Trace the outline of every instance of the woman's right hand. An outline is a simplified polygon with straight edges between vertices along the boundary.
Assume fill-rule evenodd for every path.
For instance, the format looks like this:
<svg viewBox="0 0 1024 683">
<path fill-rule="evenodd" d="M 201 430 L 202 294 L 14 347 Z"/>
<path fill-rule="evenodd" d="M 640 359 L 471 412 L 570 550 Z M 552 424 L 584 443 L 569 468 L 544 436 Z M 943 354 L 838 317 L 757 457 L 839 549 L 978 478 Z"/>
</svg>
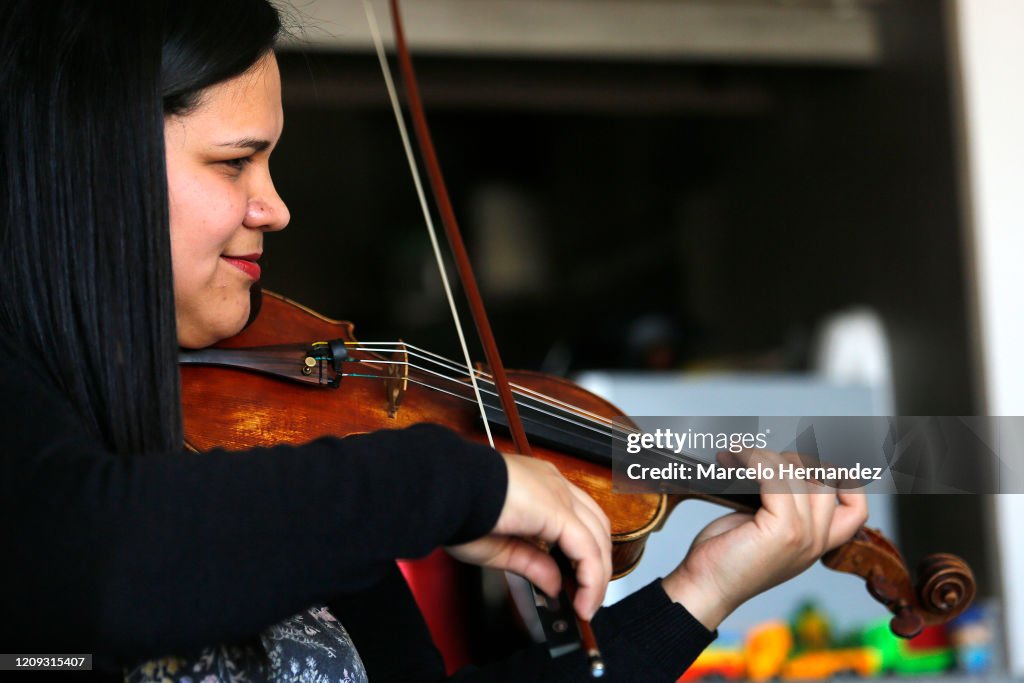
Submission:
<svg viewBox="0 0 1024 683">
<path fill-rule="evenodd" d="M 448 552 L 461 561 L 482 566 L 510 571 L 523 576 L 550 596 L 556 595 L 561 587 L 561 573 L 552 556 L 537 545 L 537 540 L 558 546 L 575 567 L 577 591 L 573 605 L 578 615 L 589 620 L 600 606 L 612 573 L 610 524 L 608 518 L 592 498 L 562 476 L 554 466 L 544 461 L 519 455 L 503 454 L 508 472 L 508 485 L 505 502 L 496 525 L 490 534 L 471 542 L 447 548 Z"/>
</svg>

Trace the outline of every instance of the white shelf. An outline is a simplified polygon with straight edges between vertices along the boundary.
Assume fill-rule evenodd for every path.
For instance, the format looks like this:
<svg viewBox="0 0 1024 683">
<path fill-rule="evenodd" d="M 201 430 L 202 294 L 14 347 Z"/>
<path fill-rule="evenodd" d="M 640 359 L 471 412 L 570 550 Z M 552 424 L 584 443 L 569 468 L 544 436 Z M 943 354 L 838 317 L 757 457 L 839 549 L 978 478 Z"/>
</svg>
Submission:
<svg viewBox="0 0 1024 683">
<path fill-rule="evenodd" d="M 763 0 L 417 0 L 402 4 L 403 18 L 411 48 L 420 53 L 431 53 L 544 57 L 640 59 L 691 59 L 735 61 L 792 61 L 814 63 L 869 65 L 879 62 L 881 51 L 875 18 L 866 0 L 790 0 L 786 2 Z M 301 6 L 302 43 L 321 49 L 359 51 L 372 49 L 361 2 L 349 0 L 315 0 Z M 385 34 L 390 34 L 390 20 L 384 0 L 374 0 L 375 12 Z"/>
</svg>

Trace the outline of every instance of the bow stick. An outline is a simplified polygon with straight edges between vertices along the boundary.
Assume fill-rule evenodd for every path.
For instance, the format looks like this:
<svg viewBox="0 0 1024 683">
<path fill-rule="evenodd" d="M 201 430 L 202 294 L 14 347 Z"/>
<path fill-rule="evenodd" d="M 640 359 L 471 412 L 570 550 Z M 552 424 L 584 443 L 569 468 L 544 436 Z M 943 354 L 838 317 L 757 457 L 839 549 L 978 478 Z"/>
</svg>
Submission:
<svg viewBox="0 0 1024 683">
<path fill-rule="evenodd" d="M 428 127 L 410 54 L 406 43 L 397 0 L 390 0 L 390 6 L 396 51 L 403 80 L 407 101 L 423 163 L 426 169 L 435 200 L 478 333 L 508 424 L 516 451 L 524 456 L 532 454 L 498 350 L 446 187 Z M 362 0 L 365 9 L 414 182 L 459 338 L 488 439 L 493 448 L 494 443 L 468 349 L 451 290 L 415 160 L 370 0 Z M 576 618 L 582 646 L 586 649 L 592 677 L 600 677 L 604 672 L 604 664 L 589 622 Z M 563 585 L 570 594 L 575 588 L 570 566 L 563 574 Z M 549 611 L 556 611 L 572 604 L 570 600 L 560 599 L 548 604 Z M 563 644 L 553 656 L 578 649 Z"/>
</svg>

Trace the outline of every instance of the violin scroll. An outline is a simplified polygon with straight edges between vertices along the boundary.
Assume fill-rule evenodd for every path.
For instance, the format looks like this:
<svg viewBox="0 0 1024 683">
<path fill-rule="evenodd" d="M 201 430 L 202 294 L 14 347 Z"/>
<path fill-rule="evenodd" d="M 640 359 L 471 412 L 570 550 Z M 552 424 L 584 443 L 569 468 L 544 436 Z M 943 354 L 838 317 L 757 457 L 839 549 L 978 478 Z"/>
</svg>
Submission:
<svg viewBox="0 0 1024 683">
<path fill-rule="evenodd" d="M 975 579 L 968 565 L 960 557 L 945 553 L 933 554 L 923 560 L 918 568 L 919 580 L 916 586 L 912 581 L 910 571 L 898 550 L 877 530 L 864 527 L 848 542 L 826 554 L 822 559 L 823 564 L 834 570 L 854 574 L 865 579 L 868 590 L 874 598 L 885 605 L 894 615 L 890 623 L 891 630 L 897 635 L 906 638 L 914 637 L 926 626 L 941 624 L 953 619 L 969 606 L 974 597 L 976 588 Z"/>
<path fill-rule="evenodd" d="M 946 553 L 937 553 L 926 557 L 919 566 L 918 572 L 921 577 L 918 592 L 922 607 L 929 613 L 942 616 L 942 622 L 946 621 L 961 613 L 972 602 L 976 590 L 974 577 L 968 565 L 958 556 Z"/>
</svg>

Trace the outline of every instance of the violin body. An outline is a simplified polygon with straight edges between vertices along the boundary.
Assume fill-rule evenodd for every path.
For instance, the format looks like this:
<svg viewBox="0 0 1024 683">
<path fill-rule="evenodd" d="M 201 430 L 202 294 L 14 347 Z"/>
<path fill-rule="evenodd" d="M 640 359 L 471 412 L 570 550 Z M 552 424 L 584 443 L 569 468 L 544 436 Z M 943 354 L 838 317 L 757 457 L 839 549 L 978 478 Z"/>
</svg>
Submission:
<svg viewBox="0 0 1024 683">
<path fill-rule="evenodd" d="M 319 384 L 283 381 L 278 377 L 229 368 L 192 365 L 181 366 L 184 425 L 187 445 L 201 452 L 218 447 L 234 450 L 285 443 L 301 444 L 322 436 L 341 436 L 409 426 L 424 422 L 444 425 L 470 440 L 487 443 L 478 406 L 462 399 L 409 382 L 402 390 L 398 405 L 386 380 L 346 376 L 334 390 Z M 640 559 L 647 535 L 661 526 L 669 509 L 665 496 L 654 494 L 614 495 L 610 469 L 540 445 L 533 445 L 533 456 L 552 462 L 571 481 L 594 498 L 612 521 L 615 577 L 628 573 Z M 238 335 L 217 346 L 224 348 L 262 347 L 286 344 L 307 345 L 313 340 L 342 339 L 355 343 L 353 323 L 331 320 L 279 295 L 264 291 L 262 310 L 254 323 Z M 510 380 L 587 411 L 611 418 L 623 414 L 609 402 L 561 378 L 534 372 L 509 371 Z M 513 445 L 505 433 L 494 433 L 496 449 L 512 453 Z M 301 367 L 302 357 L 295 357 L 296 368 Z M 403 381 L 397 375 L 391 385 Z M 366 356 L 375 354 L 352 352 Z"/>
<path fill-rule="evenodd" d="M 328 319 L 282 296 L 264 291 L 262 309 L 256 321 L 235 337 L 218 344 L 214 351 L 182 352 L 181 371 L 184 429 L 187 446 L 200 452 L 218 447 L 234 450 L 281 444 L 301 444 L 323 436 L 344 436 L 429 422 L 446 426 L 467 439 L 487 443 L 478 404 L 451 391 L 453 385 L 468 392 L 466 372 L 448 380 L 447 390 L 432 388 L 409 373 L 413 364 L 400 344 L 388 353 L 361 349 L 351 323 Z M 924 559 L 916 585 L 897 548 L 876 530 L 863 528 L 852 540 L 822 558 L 827 567 L 863 577 L 870 593 L 894 614 L 891 625 L 895 634 L 910 638 L 927 625 L 944 623 L 964 610 L 974 597 L 975 583 L 970 568 L 958 557 L 941 553 Z M 648 534 L 659 529 L 676 504 L 688 498 L 702 498 L 740 511 L 753 512 L 760 505 L 757 496 L 668 495 L 651 493 L 622 495 L 613 493 L 610 463 L 597 462 L 533 441 L 532 455 L 552 463 L 571 481 L 593 497 L 611 520 L 613 543 L 613 571 L 616 578 L 629 573 L 640 560 Z M 609 402 L 564 379 L 535 372 L 508 371 L 518 391 L 531 389 L 557 401 L 559 410 L 584 420 L 597 417 L 621 420 L 622 412 Z M 341 373 L 345 362 L 332 362 L 325 372 L 325 362 L 311 357 L 308 348 L 335 339 L 334 349 L 354 366 L 375 368 L 374 372 Z M 514 452 L 513 442 L 499 430 L 493 434 L 498 450 Z"/>
</svg>

